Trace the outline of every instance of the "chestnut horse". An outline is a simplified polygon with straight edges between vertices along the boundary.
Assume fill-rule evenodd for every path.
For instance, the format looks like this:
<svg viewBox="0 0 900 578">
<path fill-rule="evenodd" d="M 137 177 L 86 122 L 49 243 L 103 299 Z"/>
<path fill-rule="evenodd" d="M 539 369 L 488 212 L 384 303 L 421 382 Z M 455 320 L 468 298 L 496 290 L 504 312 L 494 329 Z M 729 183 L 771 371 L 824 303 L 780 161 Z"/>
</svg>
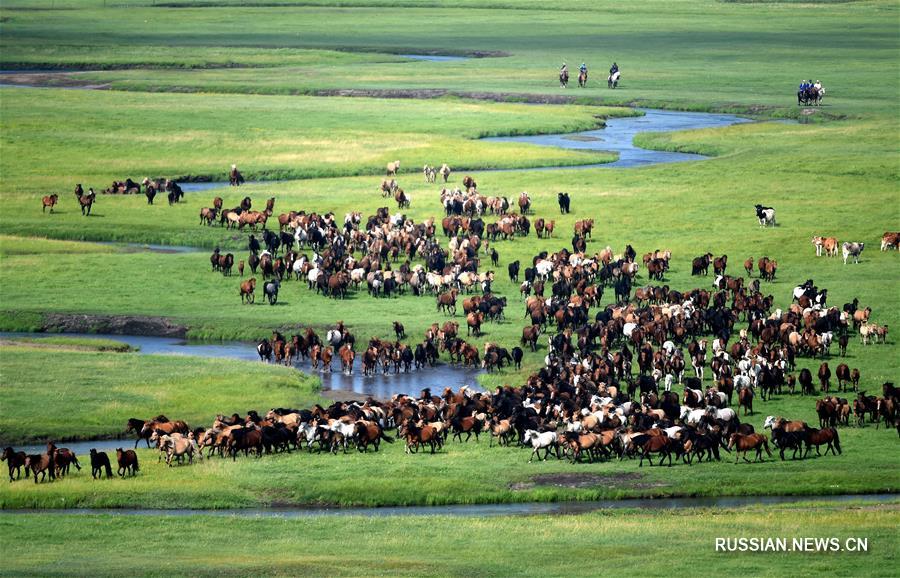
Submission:
<svg viewBox="0 0 900 578">
<path fill-rule="evenodd" d="M 840 446 L 838 431 L 832 427 L 821 429 L 821 430 L 813 428 L 807 429 L 806 442 L 806 451 L 803 457 L 808 457 L 810 450 L 814 445 L 818 457 L 822 455 L 819 450 L 819 446 L 826 445 L 825 455 L 827 455 L 829 450 L 835 455 L 843 453 Z"/>
<path fill-rule="evenodd" d="M 46 212 L 46 208 L 50 206 L 50 212 L 53 213 L 53 207 L 57 204 L 58 200 L 58 194 L 51 194 L 53 195 L 43 196 L 42 201 L 42 212 Z"/>
<path fill-rule="evenodd" d="M 747 452 L 751 450 L 756 450 L 756 461 L 762 461 L 762 451 L 764 448 L 769 457 L 773 457 L 769 448 L 767 435 L 759 434 L 744 435 L 737 433 L 733 433 L 730 437 L 727 449 L 730 450 L 735 449 L 735 465 L 741 456 L 746 462 L 751 463 L 746 457 Z"/>
</svg>

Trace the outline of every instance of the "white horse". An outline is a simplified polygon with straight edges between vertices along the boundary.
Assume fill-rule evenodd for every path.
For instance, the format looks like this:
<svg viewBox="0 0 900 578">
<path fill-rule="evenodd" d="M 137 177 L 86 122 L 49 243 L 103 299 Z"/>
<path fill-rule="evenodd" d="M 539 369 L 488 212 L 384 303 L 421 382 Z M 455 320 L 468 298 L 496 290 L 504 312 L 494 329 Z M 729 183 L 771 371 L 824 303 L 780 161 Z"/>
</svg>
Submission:
<svg viewBox="0 0 900 578">
<path fill-rule="evenodd" d="M 533 447 L 533 451 L 528 462 L 531 463 L 536 455 L 540 459 L 539 449 L 545 450 L 543 460 L 546 460 L 550 452 L 551 448 L 555 448 L 557 458 L 559 459 L 559 453 L 558 436 L 556 432 L 546 432 L 540 433 L 535 430 L 526 430 L 524 437 L 524 443 L 530 443 Z"/>
<path fill-rule="evenodd" d="M 732 408 L 724 408 L 720 409 L 713 407 L 706 407 L 706 414 L 708 417 L 728 422 L 735 420 L 737 420 L 737 414 Z"/>
<path fill-rule="evenodd" d="M 607 81 L 608 79 L 608 88 L 616 88 L 619 80 L 621 72 L 617 71 L 614 73 L 609 75 Z"/>
</svg>

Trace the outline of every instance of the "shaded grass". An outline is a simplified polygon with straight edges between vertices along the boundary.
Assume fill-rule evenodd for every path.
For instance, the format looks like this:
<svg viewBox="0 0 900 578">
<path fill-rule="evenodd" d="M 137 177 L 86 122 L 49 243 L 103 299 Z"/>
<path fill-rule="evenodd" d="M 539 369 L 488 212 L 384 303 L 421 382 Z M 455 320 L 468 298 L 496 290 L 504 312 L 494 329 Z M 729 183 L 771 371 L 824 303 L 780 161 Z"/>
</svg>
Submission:
<svg viewBox="0 0 900 578">
<path fill-rule="evenodd" d="M 512 571 L 521 576 L 596 576 L 598 571 L 588 552 L 597 552 L 606 568 L 630 567 L 639 559 L 642 574 L 657 575 L 670 573 L 691 574 L 698 567 L 728 566 L 729 571 L 764 576 L 855 575 L 865 566 L 867 576 L 893 576 L 892 563 L 898 544 L 895 528 L 900 519 L 894 503 L 878 507 L 811 504 L 806 508 L 794 507 L 668 511 L 618 511 L 569 516 L 454 518 L 441 516 L 274 519 L 150 516 L 146 517 L 17 515 L 0 517 L 0 546 L 20 553 L 8 559 L 4 571 L 21 575 L 119 575 L 122 570 L 121 552 L 129 550 L 129 561 L 146 575 L 188 574 L 198 576 L 294 575 L 327 576 L 387 575 L 394 576 L 506 576 Z M 715 538 L 727 537 L 787 537 L 837 537 L 843 546 L 847 538 L 868 538 L 868 553 L 716 553 Z M 153 535 L 156 549 L 146 549 L 147 535 Z M 520 539 L 523 527 L 531 529 L 527 539 Z M 223 531 L 223 526 L 239 527 L 241 531 Z M 691 556 L 678 556 L 676 552 L 691 552 Z"/>
<path fill-rule="evenodd" d="M 171 419 L 182 419 L 191 424 L 204 423 L 218 412 L 229 413 L 255 407 L 266 412 L 270 407 L 308 405 L 318 401 L 316 379 L 286 368 L 244 362 L 213 360 L 174 356 L 162 356 L 46 349 L 21 346 L 1 346 L 0 351 L 0 371 L 2 375 L 3 411 L 0 415 L 0 445 L 53 439 L 66 440 L 114 436 L 123 433 L 127 418 L 136 417 L 144 420 L 163 412 Z M 40 342 L 67 346 L 84 341 L 70 338 L 51 338 Z"/>
</svg>

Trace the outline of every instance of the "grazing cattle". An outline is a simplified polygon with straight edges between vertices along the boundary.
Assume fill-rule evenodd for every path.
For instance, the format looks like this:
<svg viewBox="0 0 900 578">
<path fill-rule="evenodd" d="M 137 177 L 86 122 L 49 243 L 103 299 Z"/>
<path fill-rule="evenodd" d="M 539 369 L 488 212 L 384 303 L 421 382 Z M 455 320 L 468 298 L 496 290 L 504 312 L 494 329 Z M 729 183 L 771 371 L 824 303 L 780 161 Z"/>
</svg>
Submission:
<svg viewBox="0 0 900 578">
<path fill-rule="evenodd" d="M 121 448 L 117 448 L 116 451 L 118 467 L 118 472 L 119 476 L 124 478 L 128 472 L 134 477 L 139 470 L 138 456 L 134 450 L 124 450 Z"/>
<path fill-rule="evenodd" d="M 108 455 L 104 452 L 99 452 L 95 449 L 91 449 L 90 453 L 92 472 L 92 478 L 96 479 L 101 478 L 105 469 L 106 477 L 109 480 L 112 476 L 111 464 Z"/>
<path fill-rule="evenodd" d="M 897 250 L 900 245 L 900 232 L 885 232 L 881 240 L 881 251 L 884 251 L 893 249 Z"/>
<path fill-rule="evenodd" d="M 561 191 L 558 195 L 558 202 L 561 214 L 566 214 L 570 213 L 570 199 L 569 194 Z"/>
<path fill-rule="evenodd" d="M 43 196 L 42 199 L 42 212 L 46 212 L 47 207 L 50 207 L 50 213 L 53 213 L 54 206 L 58 203 L 58 194 L 51 194 L 53 195 Z"/>
<path fill-rule="evenodd" d="M 833 257 L 837 256 L 838 252 L 838 240 L 834 237 L 828 237 L 814 236 L 812 239 L 812 243 L 815 247 L 817 257 L 818 256 L 822 256 L 823 250 L 826 256 Z"/>
<path fill-rule="evenodd" d="M 255 302 L 255 294 L 254 294 L 256 283 L 256 278 L 252 278 L 246 281 L 245 281 L 240 284 L 240 296 L 242 300 L 242 304 L 246 303 L 251 304 Z"/>
<path fill-rule="evenodd" d="M 864 249 L 865 243 L 849 242 L 845 242 L 841 245 L 842 249 L 843 262 L 846 266 L 848 258 L 852 257 L 855 263 L 858 264 L 860 254 Z"/>
<path fill-rule="evenodd" d="M 776 226 L 775 213 L 775 209 L 771 207 L 766 207 L 759 204 L 755 205 L 756 213 L 760 226 Z"/>
</svg>

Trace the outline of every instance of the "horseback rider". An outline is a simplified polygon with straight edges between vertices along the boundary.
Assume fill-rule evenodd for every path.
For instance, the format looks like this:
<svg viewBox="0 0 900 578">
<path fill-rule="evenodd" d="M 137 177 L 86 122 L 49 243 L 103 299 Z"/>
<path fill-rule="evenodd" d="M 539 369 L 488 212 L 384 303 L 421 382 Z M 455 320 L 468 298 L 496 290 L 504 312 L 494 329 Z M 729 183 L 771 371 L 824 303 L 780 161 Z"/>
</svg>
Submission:
<svg viewBox="0 0 900 578">
<path fill-rule="evenodd" d="M 614 62 L 609 71 L 610 75 L 612 75 L 616 73 L 619 69 L 617 65 L 618 64 Z"/>
<path fill-rule="evenodd" d="M 568 73 L 568 71 L 567 64 L 564 62 L 561 67 L 560 72 L 561 75 L 567 75 Z"/>
<path fill-rule="evenodd" d="M 585 63 L 583 62 L 580 67 L 579 70 L 581 74 L 586 74 L 587 72 L 587 68 Z"/>
</svg>

